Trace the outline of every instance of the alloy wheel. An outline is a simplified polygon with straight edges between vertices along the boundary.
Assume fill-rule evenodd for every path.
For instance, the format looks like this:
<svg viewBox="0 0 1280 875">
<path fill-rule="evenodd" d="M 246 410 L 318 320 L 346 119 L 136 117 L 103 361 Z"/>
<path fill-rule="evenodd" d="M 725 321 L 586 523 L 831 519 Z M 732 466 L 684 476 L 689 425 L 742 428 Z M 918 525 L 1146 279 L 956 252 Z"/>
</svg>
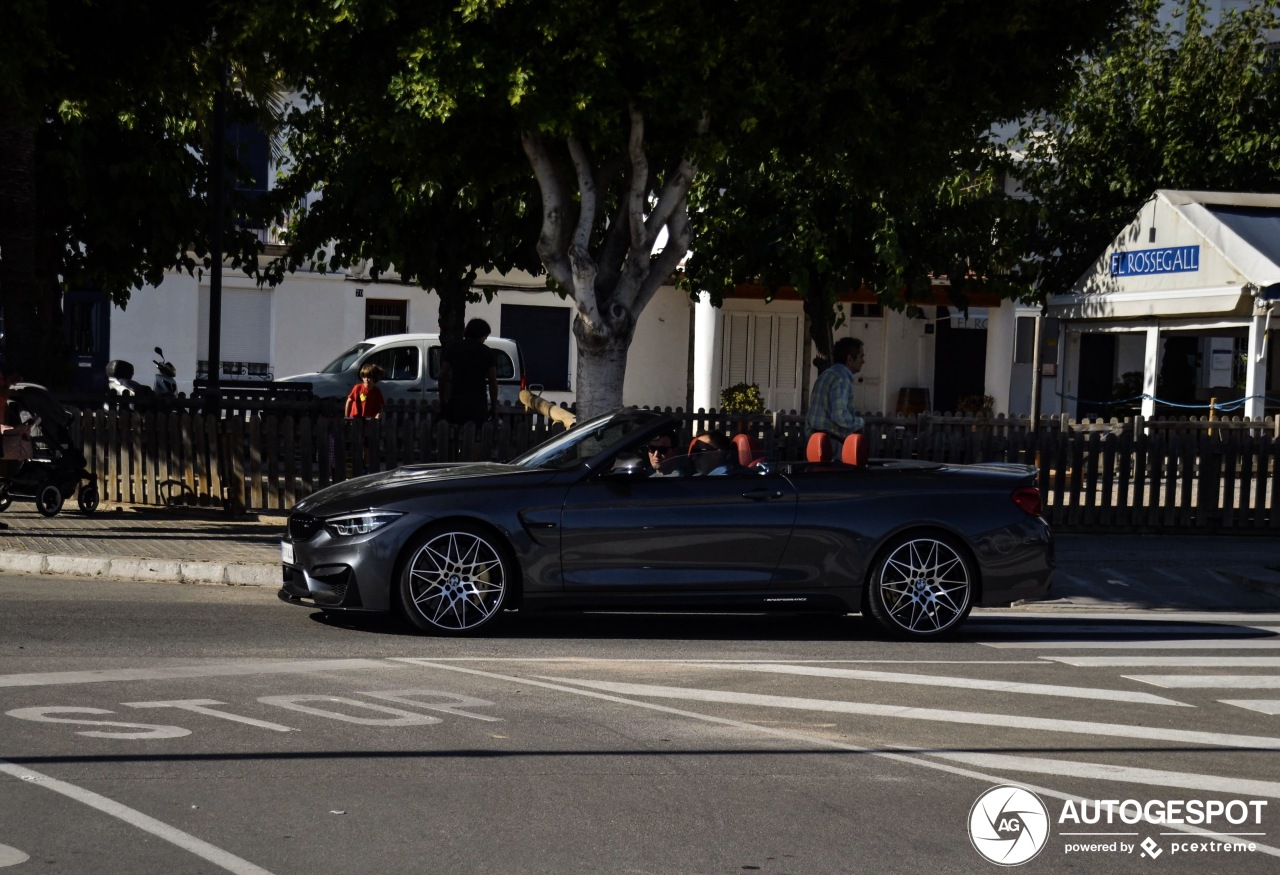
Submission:
<svg viewBox="0 0 1280 875">
<path fill-rule="evenodd" d="M 914 537 L 904 540 L 887 552 L 873 575 L 870 605 L 874 618 L 890 632 L 908 637 L 928 637 L 940 635 L 955 627 L 967 616 L 972 606 L 973 575 L 968 563 L 959 551 L 945 541 L 931 537 Z"/>
<path fill-rule="evenodd" d="M 462 529 L 452 529 L 427 536 L 415 551 L 405 569 L 402 581 L 402 594 L 405 607 L 412 621 L 425 630 L 440 633 L 464 633 L 477 630 L 500 612 L 506 599 L 509 581 L 508 565 L 500 548 L 480 533 Z"/>
</svg>

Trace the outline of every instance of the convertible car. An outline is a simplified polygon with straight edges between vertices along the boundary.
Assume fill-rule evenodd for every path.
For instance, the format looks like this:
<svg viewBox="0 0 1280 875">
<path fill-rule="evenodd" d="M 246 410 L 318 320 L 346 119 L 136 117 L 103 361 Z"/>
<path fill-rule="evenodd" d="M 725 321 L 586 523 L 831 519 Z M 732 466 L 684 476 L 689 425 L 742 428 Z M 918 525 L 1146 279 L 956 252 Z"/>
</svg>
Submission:
<svg viewBox="0 0 1280 875">
<path fill-rule="evenodd" d="M 507 463 L 422 464 L 357 478 L 318 491 L 295 506 L 282 545 L 284 580 L 280 598 L 331 612 L 401 612 L 423 632 L 446 635 L 477 634 L 506 609 L 812 611 L 861 612 L 898 638 L 928 639 L 946 634 L 962 623 L 974 605 L 995 606 L 1044 595 L 1052 576 L 1053 550 L 1031 467 L 1010 464 L 952 465 L 906 460 L 868 460 L 814 437 L 806 461 L 783 462 L 761 458 L 749 438 L 742 437 L 712 465 L 685 455 L 652 467 L 645 449 L 655 438 L 675 436 L 679 422 L 662 412 L 629 407 L 583 422 Z"/>
</svg>

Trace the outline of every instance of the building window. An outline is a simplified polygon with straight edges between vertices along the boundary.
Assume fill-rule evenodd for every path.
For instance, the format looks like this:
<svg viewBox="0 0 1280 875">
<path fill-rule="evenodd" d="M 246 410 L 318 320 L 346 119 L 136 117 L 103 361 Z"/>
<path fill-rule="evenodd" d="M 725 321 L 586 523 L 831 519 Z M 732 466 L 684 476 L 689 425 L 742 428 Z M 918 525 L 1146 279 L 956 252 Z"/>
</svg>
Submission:
<svg viewBox="0 0 1280 875">
<path fill-rule="evenodd" d="M 572 313 L 571 308 L 539 306 L 503 304 L 501 308 L 501 329 L 499 335 L 516 341 L 520 348 L 529 386 L 540 385 L 546 391 L 570 391 L 569 366 L 569 343 Z"/>
<path fill-rule="evenodd" d="M 366 299 L 366 317 L 365 338 L 404 333 L 407 331 L 407 300 Z"/>
</svg>

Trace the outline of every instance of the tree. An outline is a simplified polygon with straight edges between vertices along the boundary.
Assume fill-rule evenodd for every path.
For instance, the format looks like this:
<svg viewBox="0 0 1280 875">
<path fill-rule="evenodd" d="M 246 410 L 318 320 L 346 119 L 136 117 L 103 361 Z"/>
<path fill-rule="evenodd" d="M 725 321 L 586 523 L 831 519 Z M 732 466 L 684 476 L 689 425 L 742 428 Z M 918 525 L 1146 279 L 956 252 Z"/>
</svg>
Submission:
<svg viewBox="0 0 1280 875">
<path fill-rule="evenodd" d="M 1204 0 L 1188 0 L 1167 17 L 1156 0 L 1144 0 L 1131 21 L 1117 31 L 1114 41 L 1087 61 L 1063 102 L 1023 127 L 1018 143 L 1026 154 L 1014 169 L 1039 205 L 1037 236 L 1026 251 L 1044 256 L 1040 286 L 1046 293 L 1068 289 L 1156 189 L 1275 191 L 1280 178 L 1280 72 L 1269 34 L 1280 25 L 1275 0 L 1260 0 L 1244 10 L 1229 10 L 1215 27 L 1210 25 Z"/>
<path fill-rule="evenodd" d="M 133 288 L 160 282 L 167 268 L 196 271 L 207 264 L 211 224 L 207 196 L 213 175 L 202 156 L 208 154 L 210 127 L 207 120 L 221 68 L 231 60 L 234 11 L 227 3 L 193 2 L 180 5 L 144 0 L 105 4 L 84 0 L 18 0 L 0 5 L 0 294 L 3 298 L 8 365 L 54 387 L 64 384 L 71 367 L 61 343 L 61 291 L 73 288 L 99 288 L 124 307 Z M 229 225 L 224 234 L 232 264 L 254 270 L 260 245 L 251 231 Z M 232 94 L 232 116 L 245 117 L 256 107 L 244 89 Z M 229 214 L 243 219 L 255 206 L 242 201 Z"/>
<path fill-rule="evenodd" d="M 837 171 L 856 183 L 846 189 L 852 195 L 917 188 L 906 182 L 922 167 L 927 174 L 969 142 L 967 133 L 1027 110 L 1068 68 L 1068 59 L 1111 23 L 1120 4 L 1110 0 L 1022 2 L 1014 14 L 995 0 L 949 0 L 922 7 L 883 0 L 824 0 L 788 5 L 751 0 L 633 0 L 603 5 L 588 0 L 429 2 L 342 3 L 342 21 L 316 38 L 313 59 L 354 57 L 354 46 L 383 73 L 365 88 L 345 90 L 338 79 L 301 71 L 325 106 L 382 106 L 385 96 L 424 132 L 467 118 L 481 125 L 496 147 L 483 163 L 455 150 L 451 171 L 465 180 L 486 180 L 498 161 L 524 160 L 537 181 L 542 205 L 537 251 L 554 285 L 575 299 L 579 415 L 590 416 L 620 403 L 627 351 L 640 313 L 685 257 L 693 238 L 689 193 L 700 173 L 776 160 L 780 178 L 802 169 L 812 184 Z M 343 148 L 359 153 L 366 130 L 342 131 Z M 855 239 L 875 225 L 855 220 L 849 233 Z M 844 274 L 845 286 L 862 277 Z M 720 206 L 707 197 L 706 211 Z"/>
<path fill-rule="evenodd" d="M 443 343 L 461 339 L 466 301 L 478 298 L 473 285 L 480 269 L 540 272 L 540 262 L 529 240 L 537 233 L 536 195 L 525 168 L 512 162 L 509 146 L 490 133 L 483 119 L 459 113 L 429 124 L 400 98 L 394 86 L 402 60 L 393 53 L 369 53 L 367 45 L 396 44 L 405 22 L 374 4 L 354 29 L 313 43 L 305 40 L 276 49 L 276 55 L 294 75 L 303 103 L 287 116 L 285 151 L 289 161 L 274 196 L 286 211 L 288 253 L 268 266 L 266 274 L 271 283 L 304 266 L 333 271 L 363 263 L 375 280 L 392 271 L 404 282 L 435 290 L 440 296 L 439 325 Z M 466 156 L 467 172 L 459 172 L 459 156 Z"/>
</svg>

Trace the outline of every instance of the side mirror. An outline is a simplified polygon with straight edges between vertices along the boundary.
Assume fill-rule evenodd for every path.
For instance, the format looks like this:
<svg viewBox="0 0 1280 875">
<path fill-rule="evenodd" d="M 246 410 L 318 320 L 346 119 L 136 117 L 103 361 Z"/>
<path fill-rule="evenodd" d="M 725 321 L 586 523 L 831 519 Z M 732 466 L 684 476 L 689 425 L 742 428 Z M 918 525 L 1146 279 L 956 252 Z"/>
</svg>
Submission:
<svg viewBox="0 0 1280 875">
<path fill-rule="evenodd" d="M 635 453 L 623 453 L 616 456 L 611 469 L 604 475 L 612 479 L 645 479 L 652 475 L 652 469 L 644 458 Z"/>
</svg>

